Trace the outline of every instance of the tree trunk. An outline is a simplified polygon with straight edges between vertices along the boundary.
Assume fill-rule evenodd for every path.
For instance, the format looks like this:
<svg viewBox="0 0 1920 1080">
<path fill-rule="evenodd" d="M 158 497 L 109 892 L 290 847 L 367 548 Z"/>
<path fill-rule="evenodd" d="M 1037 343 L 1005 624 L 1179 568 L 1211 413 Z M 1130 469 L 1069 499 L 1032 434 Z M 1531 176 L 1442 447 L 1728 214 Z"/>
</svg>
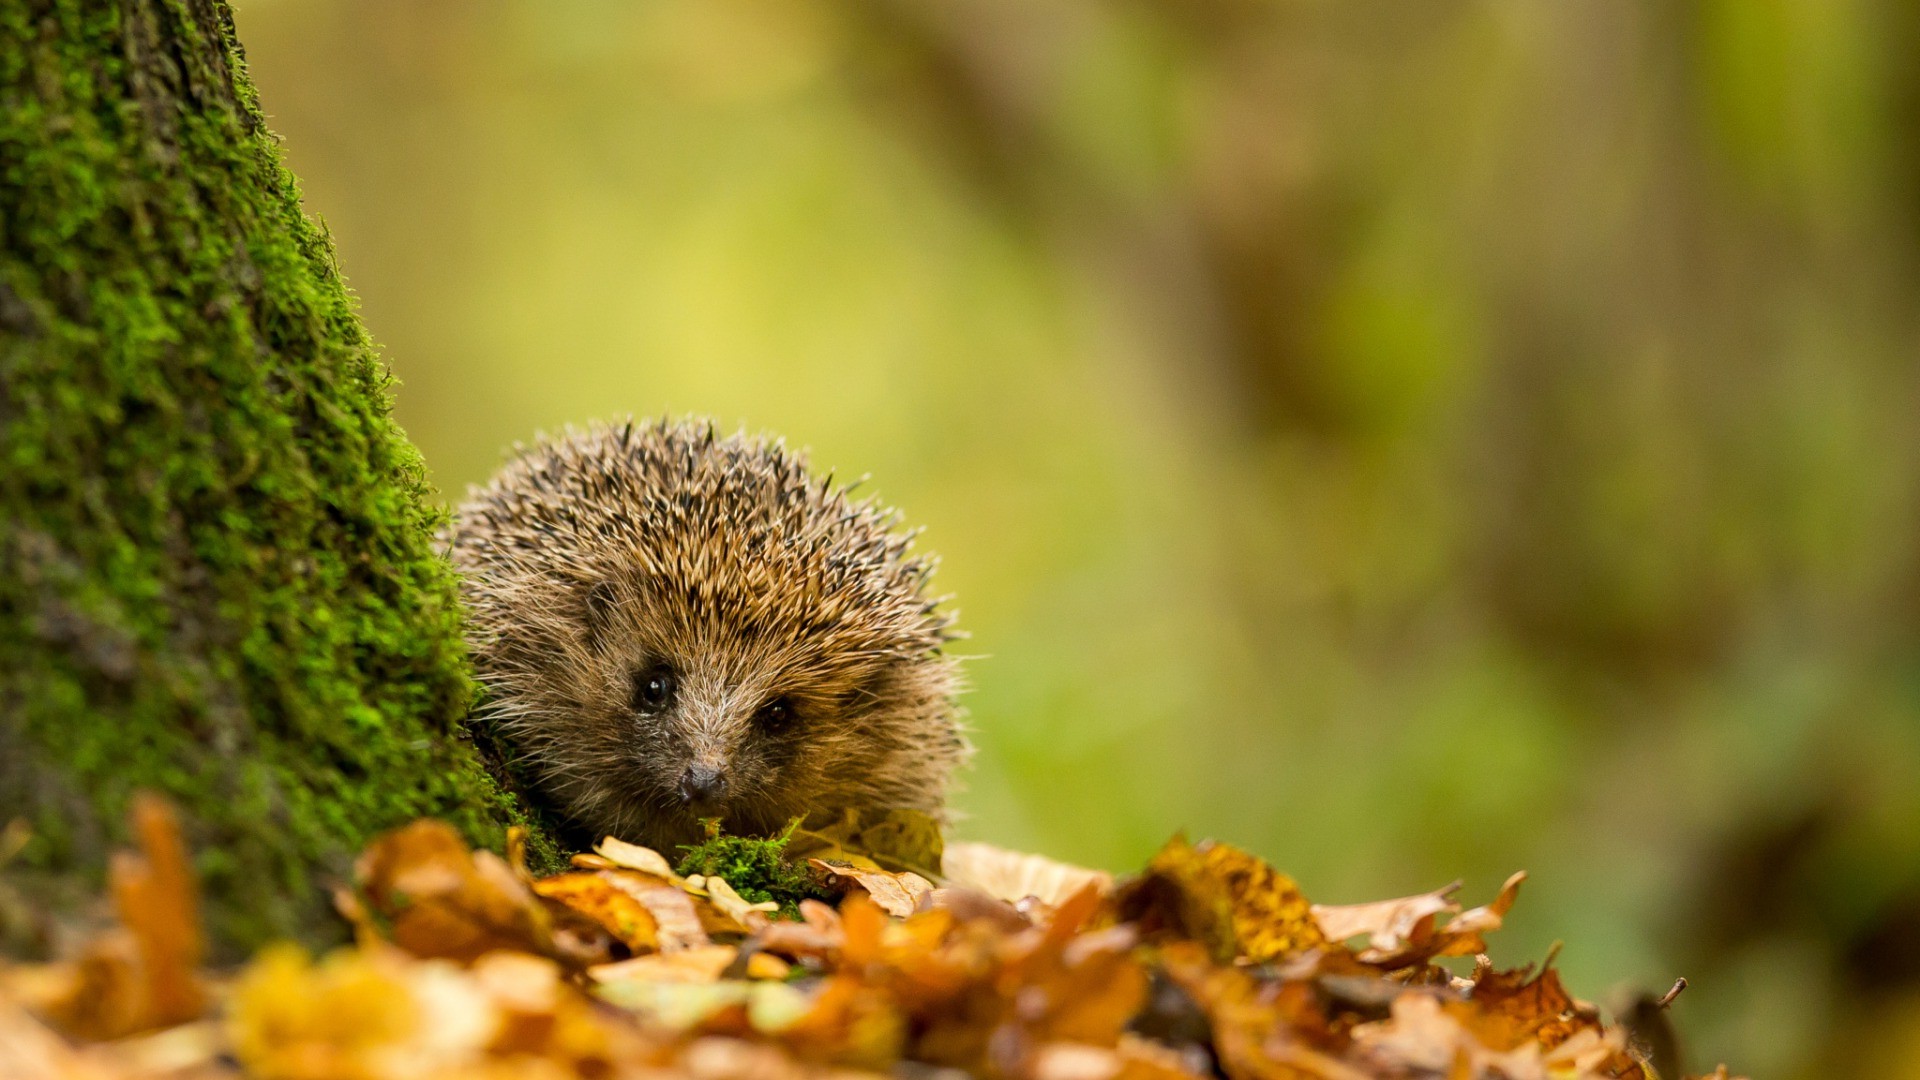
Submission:
<svg viewBox="0 0 1920 1080">
<path fill-rule="evenodd" d="M 389 416 L 389 381 L 342 285 L 325 230 L 306 218 L 258 105 L 224 0 L 0 0 L 0 822 L 24 817 L 34 838 L 7 869 L 15 891 L 45 911 L 93 886 L 133 790 L 160 789 L 185 810 L 208 890 L 215 938 L 232 948 L 286 933 L 311 937 L 326 890 L 370 833 L 428 813 L 451 819 L 477 841 L 495 844 L 518 811 L 480 766 L 460 727 L 470 696 L 453 581 L 431 538 L 437 521 L 418 454 Z"/>
</svg>

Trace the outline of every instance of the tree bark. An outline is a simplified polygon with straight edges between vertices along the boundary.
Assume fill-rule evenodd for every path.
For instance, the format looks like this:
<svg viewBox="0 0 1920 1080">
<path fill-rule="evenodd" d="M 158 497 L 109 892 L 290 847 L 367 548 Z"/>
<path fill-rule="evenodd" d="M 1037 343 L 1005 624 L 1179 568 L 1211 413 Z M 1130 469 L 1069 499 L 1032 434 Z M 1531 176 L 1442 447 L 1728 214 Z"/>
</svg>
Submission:
<svg viewBox="0 0 1920 1080">
<path fill-rule="evenodd" d="M 356 315 L 324 229 L 306 217 L 256 99 L 224 0 L 0 0 L 0 819 L 25 818 L 34 838 L 4 872 L 43 911 L 94 886 L 132 791 L 159 789 L 185 810 L 208 893 L 215 939 L 235 948 L 284 934 L 310 937 L 328 885 L 370 834 L 422 814 L 448 817 L 478 842 L 494 844 L 520 812 L 484 771 L 461 731 L 470 696 L 454 584 L 431 536 L 438 521 L 418 454 L 390 418 L 390 381 Z"/>
</svg>

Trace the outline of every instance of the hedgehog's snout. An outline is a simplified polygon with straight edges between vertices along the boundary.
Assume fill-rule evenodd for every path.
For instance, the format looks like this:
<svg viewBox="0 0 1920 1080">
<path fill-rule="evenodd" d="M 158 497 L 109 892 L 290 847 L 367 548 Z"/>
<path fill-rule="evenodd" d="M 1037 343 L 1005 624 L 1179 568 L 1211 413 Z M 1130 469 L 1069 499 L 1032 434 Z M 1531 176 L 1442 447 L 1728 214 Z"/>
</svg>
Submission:
<svg viewBox="0 0 1920 1080">
<path fill-rule="evenodd" d="M 724 798 L 727 788 L 727 780 L 723 769 L 697 762 L 689 765 L 680 778 L 678 789 L 682 804 L 697 812 L 712 810 Z"/>
</svg>

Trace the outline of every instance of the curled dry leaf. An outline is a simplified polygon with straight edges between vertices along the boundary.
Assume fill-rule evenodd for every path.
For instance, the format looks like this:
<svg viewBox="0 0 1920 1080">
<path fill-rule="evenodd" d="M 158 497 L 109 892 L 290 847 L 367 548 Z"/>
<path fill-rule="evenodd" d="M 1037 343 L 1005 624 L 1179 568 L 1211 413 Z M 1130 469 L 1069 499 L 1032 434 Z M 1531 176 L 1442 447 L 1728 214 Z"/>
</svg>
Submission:
<svg viewBox="0 0 1920 1080">
<path fill-rule="evenodd" d="M 158 796 L 143 793 L 135 797 L 130 816 L 140 853 L 114 852 L 109 865 L 109 882 L 119 927 L 89 942 L 76 962 L 43 967 L 31 982 L 35 1005 L 69 1033 L 85 1039 L 110 1039 L 190 1021 L 202 1015 L 207 997 L 197 968 L 205 954 L 194 874 L 172 809 Z"/>
<path fill-rule="evenodd" d="M 1105 872 L 1071 865 L 1034 854 L 1015 852 L 976 841 L 947 844 L 943 860 L 942 871 L 949 886 L 971 888 L 1008 903 L 1016 903 L 1031 897 L 1052 908 L 1091 883 L 1103 894 L 1111 889 L 1113 877 Z"/>
<path fill-rule="evenodd" d="M 675 882 L 679 880 L 666 858 L 650 848 L 628 843 L 608 835 L 595 848 L 595 852 L 613 866 L 645 873 L 668 882 Z"/>
<path fill-rule="evenodd" d="M 730 920 L 749 932 L 765 926 L 769 923 L 768 914 L 779 911 L 779 904 L 769 901 L 750 904 L 736 893 L 724 878 L 715 877 L 705 880 L 705 889 L 711 905 Z"/>
<path fill-rule="evenodd" d="M 911 872 L 894 873 L 882 870 L 865 869 L 847 864 L 831 862 L 815 858 L 808 862 L 827 879 L 830 885 L 843 891 L 850 885 L 863 889 L 870 898 L 891 916 L 903 918 L 914 913 L 933 892 L 933 886 L 926 878 Z"/>
<path fill-rule="evenodd" d="M 796 923 L 784 921 L 772 922 L 755 935 L 754 944 L 758 949 L 792 958 L 824 962 L 837 957 L 844 940 L 839 913 L 819 901 L 803 900 L 798 907 L 802 922 Z"/>
<path fill-rule="evenodd" d="M 562 874 L 533 882 L 533 891 L 542 898 L 561 905 L 596 924 L 634 953 L 652 952 L 660 947 L 659 925 L 649 908 L 627 890 L 618 885 L 608 872 Z"/>
<path fill-rule="evenodd" d="M 550 920 L 532 892 L 520 883 L 506 862 L 488 851 L 470 852 L 450 825 L 425 819 L 377 838 L 355 863 L 356 883 L 371 909 L 387 922 L 393 942 L 416 956 L 470 960 L 496 948 L 544 952 L 550 949 Z"/>
<path fill-rule="evenodd" d="M 1510 876 L 1491 903 L 1463 913 L 1451 896 L 1460 886 L 1456 883 L 1428 893 L 1390 900 L 1350 905 L 1313 905 L 1311 911 L 1327 940 L 1338 942 L 1365 935 L 1369 943 L 1355 955 L 1361 962 L 1391 969 L 1422 963 L 1436 956 L 1471 955 L 1485 951 L 1484 934 L 1498 929 L 1517 898 L 1518 887 L 1527 876 L 1522 872 Z M 1455 914 L 1444 926 L 1436 927 L 1438 915 Z"/>
<path fill-rule="evenodd" d="M 655 884 L 647 877 L 616 871 L 602 872 L 609 882 L 629 895 L 650 913 L 655 923 L 658 949 L 665 954 L 711 945 L 702 916 L 693 899 L 679 887 Z"/>
<path fill-rule="evenodd" d="M 1387 966 L 1407 957 L 1423 958 L 1418 949 L 1432 938 L 1432 928 L 1437 915 L 1461 910 L 1450 897 L 1460 886 L 1458 882 L 1436 891 L 1397 899 L 1352 905 L 1313 905 L 1312 912 L 1328 940 L 1343 941 L 1363 935 L 1369 938 L 1367 949 L 1359 954 L 1363 960 Z"/>
<path fill-rule="evenodd" d="M 120 921 L 135 938 L 144 981 L 146 1026 L 163 1026 L 193 1019 L 201 1014 L 206 999 L 196 970 L 206 951 L 200 924 L 198 896 L 191 865 L 173 810 L 157 796 L 144 794 L 135 798 L 132 816 L 141 851 L 139 858 L 119 852 L 110 866 L 110 883 Z"/>
<path fill-rule="evenodd" d="M 1451 1009 L 1474 1031 L 1481 1042 L 1497 1049 L 1509 1049 L 1533 1042 L 1551 1050 L 1582 1028 L 1600 1028 L 1599 1012 L 1593 1005 L 1573 998 L 1563 986 L 1556 970 L 1548 965 L 1535 977 L 1530 967 L 1506 971 L 1476 970 L 1471 993 L 1471 1008 L 1464 1005 Z"/>
</svg>

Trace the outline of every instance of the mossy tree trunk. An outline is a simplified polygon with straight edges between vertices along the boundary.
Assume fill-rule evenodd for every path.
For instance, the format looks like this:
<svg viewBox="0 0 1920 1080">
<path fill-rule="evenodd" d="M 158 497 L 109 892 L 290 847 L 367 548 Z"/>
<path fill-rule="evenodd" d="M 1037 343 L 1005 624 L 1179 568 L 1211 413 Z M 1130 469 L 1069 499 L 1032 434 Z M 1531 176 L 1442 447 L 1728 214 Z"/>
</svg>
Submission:
<svg viewBox="0 0 1920 1080">
<path fill-rule="evenodd" d="M 0 821 L 24 817 L 35 838 L 3 873 L 43 905 L 93 886 L 133 790 L 160 789 L 185 809 L 209 890 L 216 937 L 231 947 L 290 932 L 309 936 L 327 884 L 371 833 L 426 813 L 451 818 L 477 840 L 496 843 L 515 810 L 489 781 L 459 732 L 469 696 L 453 583 L 431 540 L 436 521 L 418 455 L 389 417 L 389 383 L 339 277 L 327 235 L 307 218 L 260 110 L 223 0 L 0 0 Z"/>
</svg>

